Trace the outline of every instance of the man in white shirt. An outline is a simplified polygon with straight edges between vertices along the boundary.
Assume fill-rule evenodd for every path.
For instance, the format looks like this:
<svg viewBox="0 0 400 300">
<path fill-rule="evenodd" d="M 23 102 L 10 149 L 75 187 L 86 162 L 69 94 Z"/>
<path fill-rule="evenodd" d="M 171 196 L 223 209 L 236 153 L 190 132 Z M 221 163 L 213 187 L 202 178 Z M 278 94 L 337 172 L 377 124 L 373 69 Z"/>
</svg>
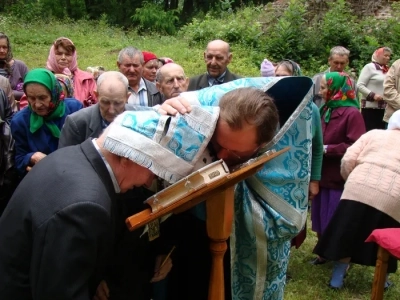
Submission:
<svg viewBox="0 0 400 300">
<path fill-rule="evenodd" d="M 142 77 L 144 61 L 143 55 L 141 51 L 133 47 L 126 47 L 120 51 L 118 57 L 117 64 L 119 71 L 127 77 L 129 82 L 129 91 L 131 94 L 128 100 L 129 104 L 144 106 L 152 106 L 163 103 L 163 98 L 160 92 L 156 88 L 154 84 L 147 80 Z"/>
</svg>

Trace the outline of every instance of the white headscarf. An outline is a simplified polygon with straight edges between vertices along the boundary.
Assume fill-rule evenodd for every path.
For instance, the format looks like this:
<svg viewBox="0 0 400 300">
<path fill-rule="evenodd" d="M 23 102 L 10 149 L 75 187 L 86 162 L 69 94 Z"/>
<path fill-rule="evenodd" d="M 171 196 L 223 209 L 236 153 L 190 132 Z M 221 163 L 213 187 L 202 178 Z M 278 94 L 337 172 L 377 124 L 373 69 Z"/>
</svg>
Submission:
<svg viewBox="0 0 400 300">
<path fill-rule="evenodd" d="M 400 110 L 396 110 L 390 118 L 388 124 L 388 130 L 400 129 Z"/>
</svg>

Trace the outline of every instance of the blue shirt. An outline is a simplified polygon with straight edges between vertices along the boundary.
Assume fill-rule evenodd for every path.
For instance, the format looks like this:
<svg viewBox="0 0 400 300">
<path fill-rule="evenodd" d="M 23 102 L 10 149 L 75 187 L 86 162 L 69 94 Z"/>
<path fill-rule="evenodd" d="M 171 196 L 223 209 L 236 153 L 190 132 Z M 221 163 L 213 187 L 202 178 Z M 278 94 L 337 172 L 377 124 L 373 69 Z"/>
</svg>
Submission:
<svg viewBox="0 0 400 300">
<path fill-rule="evenodd" d="M 207 75 L 209 86 L 218 85 L 224 83 L 224 79 L 226 72 L 226 71 L 218 77 L 216 78 L 212 77 L 207 71 Z"/>
</svg>

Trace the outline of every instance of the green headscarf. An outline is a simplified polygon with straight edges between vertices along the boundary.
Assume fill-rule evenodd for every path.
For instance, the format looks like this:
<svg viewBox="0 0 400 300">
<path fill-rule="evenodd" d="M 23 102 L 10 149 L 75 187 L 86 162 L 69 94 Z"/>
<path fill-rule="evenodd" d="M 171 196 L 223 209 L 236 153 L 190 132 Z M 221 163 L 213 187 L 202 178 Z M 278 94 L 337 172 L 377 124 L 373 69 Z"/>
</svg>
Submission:
<svg viewBox="0 0 400 300">
<path fill-rule="evenodd" d="M 26 75 L 24 81 L 24 91 L 26 94 L 26 88 L 28 84 L 32 83 L 36 83 L 42 85 L 47 88 L 51 95 L 51 100 L 49 106 L 49 113 L 45 116 L 40 116 L 33 111 L 31 106 L 29 103 L 29 109 L 31 110 L 30 121 L 30 132 L 34 133 L 41 128 L 44 124 L 48 127 L 50 131 L 53 136 L 59 138 L 60 134 L 60 130 L 56 124 L 54 124 L 52 120 L 60 118 L 65 114 L 65 105 L 64 101 L 65 96 L 63 92 L 62 88 L 60 84 L 56 78 L 53 73 L 46 69 L 39 68 L 29 71 Z"/>
<path fill-rule="evenodd" d="M 332 110 L 339 107 L 353 107 L 360 108 L 359 102 L 356 96 L 356 94 L 352 86 L 352 83 L 349 75 L 343 72 L 329 72 L 324 75 L 325 77 L 328 91 L 327 92 L 326 102 L 320 109 L 321 117 L 325 112 L 324 122 L 328 123 L 330 119 Z"/>
</svg>

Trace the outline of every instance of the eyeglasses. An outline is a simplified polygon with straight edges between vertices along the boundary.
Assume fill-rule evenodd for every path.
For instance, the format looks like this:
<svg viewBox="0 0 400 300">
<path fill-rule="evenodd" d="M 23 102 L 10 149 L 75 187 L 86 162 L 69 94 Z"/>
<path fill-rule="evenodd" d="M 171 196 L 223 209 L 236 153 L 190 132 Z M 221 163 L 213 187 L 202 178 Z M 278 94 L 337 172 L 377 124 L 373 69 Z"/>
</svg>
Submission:
<svg viewBox="0 0 400 300">
<path fill-rule="evenodd" d="M 239 152 L 232 150 L 229 149 L 222 146 L 214 139 L 213 138 L 212 143 L 214 149 L 217 153 L 221 150 L 224 150 L 234 157 L 238 160 L 247 159 L 251 157 L 256 153 L 258 152 L 261 147 L 261 145 L 260 145 L 254 150 L 250 152 L 251 151 L 243 152 Z"/>
<path fill-rule="evenodd" d="M 227 148 L 223 147 L 219 145 L 218 145 L 220 149 L 222 149 L 229 153 L 230 154 L 232 154 L 236 159 L 240 160 L 243 158 L 234 151 Z"/>
</svg>

